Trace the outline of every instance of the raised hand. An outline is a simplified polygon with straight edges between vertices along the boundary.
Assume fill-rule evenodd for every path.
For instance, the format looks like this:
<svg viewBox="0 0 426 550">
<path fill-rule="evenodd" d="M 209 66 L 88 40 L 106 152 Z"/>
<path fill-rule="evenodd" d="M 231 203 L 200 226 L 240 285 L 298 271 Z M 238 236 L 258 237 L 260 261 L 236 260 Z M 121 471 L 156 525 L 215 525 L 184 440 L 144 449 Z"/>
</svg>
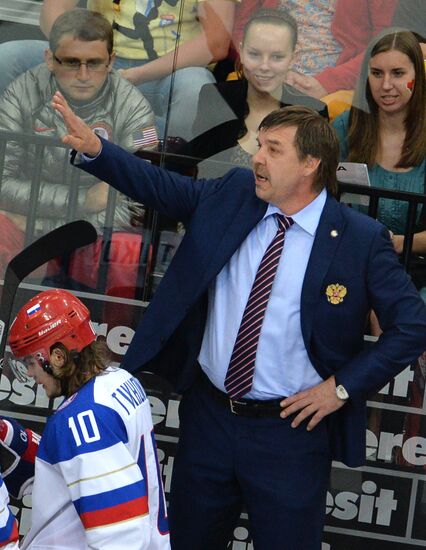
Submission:
<svg viewBox="0 0 426 550">
<path fill-rule="evenodd" d="M 79 152 L 94 157 L 98 155 L 102 147 L 100 139 L 98 137 L 83 120 L 74 113 L 61 93 L 58 90 L 54 95 L 52 101 L 52 105 L 55 110 L 60 113 L 68 130 L 68 134 L 62 137 L 62 142 Z"/>
</svg>

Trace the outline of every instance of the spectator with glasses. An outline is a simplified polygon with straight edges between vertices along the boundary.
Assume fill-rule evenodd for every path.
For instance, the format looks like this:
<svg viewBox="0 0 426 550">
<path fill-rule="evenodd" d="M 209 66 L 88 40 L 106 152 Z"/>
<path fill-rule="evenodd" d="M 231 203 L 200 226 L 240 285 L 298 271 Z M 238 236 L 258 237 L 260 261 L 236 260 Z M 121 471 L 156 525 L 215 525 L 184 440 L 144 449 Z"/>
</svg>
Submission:
<svg viewBox="0 0 426 550">
<path fill-rule="evenodd" d="M 102 59 L 89 59 L 85 62 L 78 59 L 70 58 L 59 59 L 56 55 L 52 54 L 53 60 L 60 65 L 65 71 L 77 73 L 82 69 L 82 66 L 86 66 L 86 70 L 89 72 L 104 72 L 105 69 L 108 68 L 111 62 L 111 55 L 108 56 L 108 60 Z"/>
<path fill-rule="evenodd" d="M 153 2 L 137 0 L 86 0 L 87 8 L 104 15 L 113 26 L 115 50 L 117 54 L 115 69 L 120 70 L 121 76 L 137 86 L 153 107 L 163 126 L 167 125 L 168 135 L 190 139 L 196 104 L 201 87 L 205 84 L 215 80 L 207 65 L 226 57 L 230 43 L 236 0 L 157 0 Z M 13 78 L 40 62 L 45 43 L 37 40 L 18 40 L 0 44 L 0 93 Z M 49 37 L 55 18 L 79 5 L 79 0 L 43 0 L 40 22 L 41 30 Z"/>
<path fill-rule="evenodd" d="M 51 106 L 52 95 L 59 89 L 65 95 L 81 117 L 100 135 L 131 150 L 141 147 L 157 146 L 157 139 L 153 112 L 148 102 L 133 85 L 111 72 L 114 60 L 112 27 L 102 15 L 82 9 L 76 9 L 65 13 L 56 20 L 51 32 L 49 47 L 45 55 L 45 63 L 24 73 L 10 85 L 0 99 L 0 129 L 18 134 L 59 138 L 66 132 L 63 123 Z M 44 148 L 40 175 L 40 188 L 36 204 L 31 204 L 32 178 L 38 153 L 35 144 L 8 138 L 4 167 L 1 175 L 0 228 L 4 237 L 0 245 L 0 270 L 23 247 L 29 209 L 36 208 L 35 237 L 47 232 L 65 221 L 70 197 L 69 183 L 63 175 L 68 152 L 64 148 L 49 145 Z M 107 185 L 91 177 L 81 179 L 76 206 L 72 216 L 79 218 L 83 217 L 100 229 L 104 226 L 108 194 Z M 139 218 L 144 215 L 141 205 L 129 202 L 127 198 L 119 195 L 115 211 L 114 228 L 129 230 L 136 213 Z"/>
</svg>

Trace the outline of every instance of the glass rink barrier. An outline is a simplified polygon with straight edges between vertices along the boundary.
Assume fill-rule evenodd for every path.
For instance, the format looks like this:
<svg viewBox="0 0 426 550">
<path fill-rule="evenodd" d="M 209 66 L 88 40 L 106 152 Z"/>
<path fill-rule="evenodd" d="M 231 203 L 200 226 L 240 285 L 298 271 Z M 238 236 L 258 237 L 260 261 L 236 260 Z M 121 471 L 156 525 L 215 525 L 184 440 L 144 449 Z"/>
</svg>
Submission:
<svg viewBox="0 0 426 550">
<path fill-rule="evenodd" d="M 341 549 L 351 547 L 416 548 L 426 543 L 425 522 L 426 412 L 425 379 L 426 358 L 422 356 L 413 364 L 408 366 L 389 384 L 370 400 L 366 450 L 367 466 L 352 470 L 337 462 L 333 466 L 331 482 L 327 498 L 327 519 L 323 547 Z M 167 268 L 184 230 L 171 227 L 157 217 L 155 212 L 149 212 L 143 225 L 137 229 L 141 236 L 137 277 L 141 280 L 140 286 L 106 288 L 111 257 L 106 253 L 105 239 L 111 240 L 111 226 L 105 226 L 100 232 L 96 268 L 97 278 L 80 278 L 82 267 L 75 272 L 76 259 L 70 258 L 57 259 L 54 266 L 46 266 L 45 272 L 32 274 L 20 286 L 14 305 L 15 312 L 32 296 L 44 289 L 53 286 L 70 289 L 89 307 L 97 334 L 107 342 L 115 363 L 119 364 L 131 341 L 137 321 L 141 317 L 158 282 Z M 141 373 L 140 378 L 149 393 L 166 496 L 169 491 L 175 450 L 179 435 L 179 396 L 173 393 L 168 383 L 153 374 Z M 3 365 L 0 387 L 1 414 L 14 417 L 40 434 L 47 417 L 55 411 L 63 398 L 48 399 L 43 388 L 33 381 L 23 383 L 15 378 L 8 365 L 10 355 L 7 349 Z M 371 196 L 370 211 L 374 212 L 381 197 L 404 200 L 415 208 L 408 208 L 407 227 L 409 231 L 418 205 L 426 202 L 424 195 L 395 192 L 340 183 L 339 192 L 355 194 L 360 192 Z M 27 227 L 34 227 L 37 214 L 37 198 L 41 184 L 37 164 L 32 166 L 31 184 L 34 207 L 28 212 Z M 234 535 L 233 548 L 252 548 L 246 517 L 244 513 Z M 31 504 L 31 496 L 25 496 L 22 501 L 13 503 L 19 519 L 21 534 L 27 531 Z M 425 284 L 426 268 L 421 257 L 407 255 L 407 267 L 416 271 L 416 280 Z M 38 158 L 43 158 L 43 148 L 59 144 L 47 138 L 36 140 Z M 76 178 L 69 189 L 79 190 L 79 172 L 64 164 L 64 173 Z M 7 144 L 20 138 L 8 134 L 2 136 L 2 150 L 7 149 Z M 108 201 L 111 209 L 106 218 L 113 216 L 114 191 L 110 189 Z M 151 153 L 139 155 L 159 159 L 164 153 Z M 87 252 L 81 261 L 88 270 L 90 264 Z M 365 336 L 366 345 L 374 345 L 374 337 Z M 77 219 L 69 207 L 66 220 Z M 179 162 L 171 153 L 166 162 Z M 25 242 L 30 242 L 32 238 L 27 229 Z M 28 147 L 31 141 L 25 138 L 21 141 Z M 71 192 L 69 200 L 74 200 Z"/>
<path fill-rule="evenodd" d="M 185 235 L 185 224 L 132 199 L 70 165 L 70 151 L 60 139 L 66 132 L 63 122 L 51 106 L 52 94 L 59 89 L 95 133 L 153 164 L 198 180 L 221 177 L 236 166 L 251 169 L 251 157 L 258 149 L 258 125 L 267 113 L 287 105 L 306 105 L 330 120 L 337 132 L 342 152 L 340 160 L 367 166 L 371 186 L 338 183 L 338 199 L 384 223 L 395 236 L 405 236 L 399 259 L 426 301 L 426 252 L 413 252 L 413 235 L 426 229 L 425 159 L 418 155 L 414 164 L 381 171 L 376 158 L 352 158 L 347 143 L 349 108 L 363 104 L 357 93 L 364 69 L 369 72 L 370 97 L 376 97 L 373 79 L 387 69 L 376 64 L 371 72 L 375 36 L 387 29 L 409 29 L 425 52 L 426 30 L 424 0 L 397 0 L 358 2 L 351 0 L 189 0 L 142 2 L 135 0 L 0 0 L 0 293 L 7 264 L 24 247 L 51 230 L 72 220 L 85 219 L 94 225 L 98 234 L 96 242 L 64 257 L 58 257 L 30 274 L 18 287 L 11 318 L 32 296 L 47 288 L 70 289 L 89 309 L 97 335 L 106 341 L 115 364 L 120 365 L 136 329 Z M 426 351 L 368 401 L 366 464 L 354 470 L 334 461 L 326 502 L 326 522 L 321 550 L 416 550 L 426 545 Z M 163 483 L 168 501 L 179 433 L 179 395 L 158 375 L 136 372 L 149 395 Z M 10 362 L 14 360 L 8 346 L 2 361 L 0 384 L 0 414 L 14 418 L 41 434 L 47 419 L 59 406 L 63 398 L 49 399 L 42 386 L 15 378 Z M 113 29 L 113 49 L 106 40 L 68 40 L 70 32 L 57 31 L 58 18 L 75 8 L 94 10 L 104 16 Z M 247 514 L 243 511 L 228 550 L 255 550 L 250 534 Z M 22 536 L 29 530 L 31 512 L 31 494 L 11 502 Z M 413 87 L 418 74 L 405 78 L 400 91 L 401 101 L 417 100 Z M 252 19 L 259 9 L 285 10 L 291 17 L 268 13 L 268 22 Z M 365 346 L 375 346 L 376 336 L 365 334 Z M 406 143 L 417 150 L 416 138 Z M 375 149 L 367 140 L 365 149 Z"/>
</svg>

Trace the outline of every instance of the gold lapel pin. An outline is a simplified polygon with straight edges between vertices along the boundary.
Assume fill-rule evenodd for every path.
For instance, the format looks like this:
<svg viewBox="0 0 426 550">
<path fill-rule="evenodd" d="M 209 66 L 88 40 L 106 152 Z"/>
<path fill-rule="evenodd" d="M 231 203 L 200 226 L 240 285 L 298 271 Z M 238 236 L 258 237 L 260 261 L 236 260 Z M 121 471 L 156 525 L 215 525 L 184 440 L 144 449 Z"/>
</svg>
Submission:
<svg viewBox="0 0 426 550">
<path fill-rule="evenodd" d="M 334 305 L 341 303 L 344 299 L 347 293 L 347 288 L 344 286 L 337 283 L 335 284 L 331 284 L 327 286 L 326 291 L 327 300 Z"/>
<path fill-rule="evenodd" d="M 330 232 L 331 237 L 335 238 L 336 237 L 338 236 L 338 231 L 334 229 Z"/>
</svg>

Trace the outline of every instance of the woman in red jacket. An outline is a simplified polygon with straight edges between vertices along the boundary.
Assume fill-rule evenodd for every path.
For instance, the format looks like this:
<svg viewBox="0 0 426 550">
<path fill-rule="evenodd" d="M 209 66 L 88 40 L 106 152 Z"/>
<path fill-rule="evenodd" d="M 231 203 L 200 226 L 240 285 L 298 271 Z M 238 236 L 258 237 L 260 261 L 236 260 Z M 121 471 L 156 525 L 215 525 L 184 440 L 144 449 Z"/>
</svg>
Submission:
<svg viewBox="0 0 426 550">
<path fill-rule="evenodd" d="M 289 73 L 288 82 L 303 92 L 319 99 L 332 92 L 344 89 L 354 89 L 365 51 L 371 39 L 384 29 L 391 26 L 394 13 L 397 4 L 397 0 L 344 0 L 337 0 L 336 7 L 331 27 L 331 33 L 342 48 L 340 55 L 335 66 L 328 67 L 314 76 L 303 75 L 295 72 Z"/>
</svg>

